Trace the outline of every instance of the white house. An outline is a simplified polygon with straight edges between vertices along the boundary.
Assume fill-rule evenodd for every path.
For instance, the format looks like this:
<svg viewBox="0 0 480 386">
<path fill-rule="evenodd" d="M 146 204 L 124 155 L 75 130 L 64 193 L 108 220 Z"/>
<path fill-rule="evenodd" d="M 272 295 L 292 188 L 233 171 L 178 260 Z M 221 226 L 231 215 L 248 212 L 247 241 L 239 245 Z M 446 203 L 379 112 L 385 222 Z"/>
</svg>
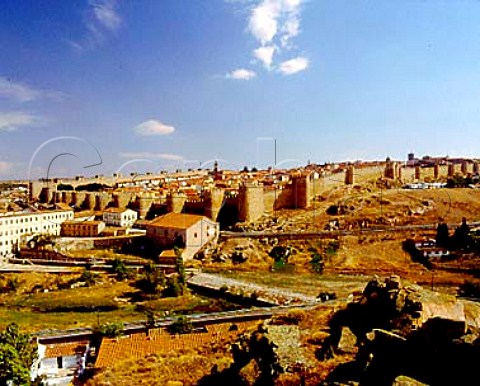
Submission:
<svg viewBox="0 0 480 386">
<path fill-rule="evenodd" d="M 65 221 L 74 219 L 73 210 L 69 210 L 61 210 L 13 212 L 0 213 L 0 258 L 7 256 L 15 251 L 21 243 L 27 241 L 27 237 L 39 234 L 60 236 L 61 224 Z"/>
<path fill-rule="evenodd" d="M 48 386 L 62 386 L 70 384 L 76 374 L 82 374 L 85 368 L 86 358 L 89 348 L 89 341 L 81 341 L 79 342 L 73 342 L 46 344 L 38 344 L 38 356 L 34 368 L 32 368 L 32 378 L 38 376 L 42 376 L 47 379 L 43 382 Z"/>
<path fill-rule="evenodd" d="M 176 245 L 184 249 L 183 256 L 186 259 L 192 258 L 204 245 L 219 235 L 219 224 L 204 216 L 171 212 L 152 220 L 146 227 L 147 233 L 147 237 L 151 239 L 158 245 L 164 248 L 170 248 Z"/>
<path fill-rule="evenodd" d="M 130 209 L 112 208 L 106 208 L 103 214 L 103 220 L 107 225 L 111 226 L 130 227 L 134 224 L 138 217 L 138 213 Z"/>
</svg>

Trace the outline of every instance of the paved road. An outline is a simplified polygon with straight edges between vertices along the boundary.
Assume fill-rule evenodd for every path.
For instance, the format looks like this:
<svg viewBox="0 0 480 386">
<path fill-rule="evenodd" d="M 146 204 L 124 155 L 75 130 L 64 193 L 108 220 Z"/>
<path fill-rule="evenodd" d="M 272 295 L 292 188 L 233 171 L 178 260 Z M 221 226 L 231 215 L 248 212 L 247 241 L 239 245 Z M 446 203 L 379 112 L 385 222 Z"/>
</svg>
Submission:
<svg viewBox="0 0 480 386">
<path fill-rule="evenodd" d="M 0 272 L 7 273 L 35 272 L 50 273 L 67 273 L 78 272 L 78 270 L 74 270 L 73 268 L 69 267 L 55 266 L 37 265 L 15 264 L 0 262 Z"/>
<path fill-rule="evenodd" d="M 252 283 L 247 281 L 229 278 L 218 275 L 205 273 L 201 273 L 196 275 L 195 275 L 188 280 L 188 284 L 206 288 L 207 289 L 219 291 L 221 287 L 233 288 L 233 292 L 238 292 L 243 291 L 247 296 L 254 292 L 258 295 L 258 300 L 271 304 L 282 305 L 294 304 L 315 303 L 316 297 L 289 290 Z"/>
<path fill-rule="evenodd" d="M 234 232 L 228 231 L 223 231 L 219 234 L 221 238 L 253 238 L 276 237 L 304 238 L 326 236 L 341 236 L 367 233 L 388 232 L 411 230 L 425 230 L 427 229 L 436 230 L 437 224 L 428 223 L 428 224 L 405 225 L 377 227 L 373 227 L 351 230 L 319 231 L 270 231 L 272 230 L 264 231 Z M 468 226 L 480 226 L 480 221 L 468 222 Z M 453 228 L 459 226 L 459 223 L 448 223 L 448 228 Z"/>
</svg>

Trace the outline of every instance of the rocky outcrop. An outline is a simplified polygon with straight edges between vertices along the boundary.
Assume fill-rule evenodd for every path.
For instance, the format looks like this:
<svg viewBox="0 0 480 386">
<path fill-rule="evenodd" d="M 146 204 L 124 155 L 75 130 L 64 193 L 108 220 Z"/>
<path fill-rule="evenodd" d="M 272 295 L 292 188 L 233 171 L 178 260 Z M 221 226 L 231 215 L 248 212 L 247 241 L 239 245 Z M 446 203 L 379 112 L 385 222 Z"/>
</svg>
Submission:
<svg viewBox="0 0 480 386">
<path fill-rule="evenodd" d="M 480 305 L 469 302 L 459 301 L 453 296 L 432 292 L 415 285 L 402 283 L 399 277 L 393 276 L 384 280 L 375 279 L 369 282 L 360 297 L 343 309 L 335 313 L 330 321 L 330 336 L 325 340 L 322 350 L 323 358 L 334 355 L 338 351 L 342 330 L 348 327 L 356 335 L 358 350 L 355 366 L 358 369 L 355 380 L 366 385 L 393 385 L 397 376 L 404 375 L 431 385 L 458 384 L 468 384 L 470 380 L 478 377 L 477 369 L 480 358 L 480 337 L 479 333 Z"/>
</svg>

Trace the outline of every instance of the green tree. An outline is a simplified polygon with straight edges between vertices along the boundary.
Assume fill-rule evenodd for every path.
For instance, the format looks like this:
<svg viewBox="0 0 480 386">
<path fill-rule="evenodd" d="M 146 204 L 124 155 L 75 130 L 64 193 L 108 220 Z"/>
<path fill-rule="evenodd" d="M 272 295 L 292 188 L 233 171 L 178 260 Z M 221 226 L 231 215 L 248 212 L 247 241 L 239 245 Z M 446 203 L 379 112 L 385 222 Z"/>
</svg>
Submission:
<svg viewBox="0 0 480 386">
<path fill-rule="evenodd" d="M 444 248 L 448 248 L 450 244 L 450 238 L 449 234 L 448 225 L 445 223 L 439 223 L 437 227 L 436 240 L 436 246 L 439 247 Z"/>
<path fill-rule="evenodd" d="M 166 283 L 166 279 L 164 274 L 153 264 L 145 265 L 143 274 L 141 278 L 136 282 L 136 287 L 148 294 L 158 295 L 162 293 L 165 287 Z"/>
<path fill-rule="evenodd" d="M 130 271 L 123 261 L 119 258 L 115 258 L 111 263 L 112 271 L 115 275 L 116 274 L 118 280 L 123 280 L 129 277 L 130 275 Z"/>
<path fill-rule="evenodd" d="M 471 248 L 473 244 L 473 239 L 470 234 L 470 228 L 466 221 L 466 218 L 463 218 L 460 227 L 457 227 L 451 240 L 451 245 L 452 249 L 457 250 L 467 250 Z"/>
<path fill-rule="evenodd" d="M 14 323 L 7 326 L 6 330 L 0 333 L 0 385 L 6 385 L 9 381 L 16 385 L 30 385 L 30 369 L 34 361 L 38 357 L 36 345 L 32 341 L 29 335 L 20 333 L 18 326 Z"/>
</svg>

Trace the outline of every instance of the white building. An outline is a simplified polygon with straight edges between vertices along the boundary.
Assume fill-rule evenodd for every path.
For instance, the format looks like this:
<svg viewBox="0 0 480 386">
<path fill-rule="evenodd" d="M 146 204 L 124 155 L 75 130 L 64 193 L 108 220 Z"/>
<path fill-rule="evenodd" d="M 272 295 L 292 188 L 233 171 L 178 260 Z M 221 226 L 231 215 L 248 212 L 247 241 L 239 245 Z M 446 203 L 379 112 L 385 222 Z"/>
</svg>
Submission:
<svg viewBox="0 0 480 386">
<path fill-rule="evenodd" d="M 44 377 L 44 384 L 48 386 L 59 386 L 70 385 L 74 378 L 75 374 L 83 374 L 85 367 L 86 359 L 89 348 L 89 341 L 80 341 L 70 343 L 38 344 L 38 357 L 32 367 L 31 374 L 32 381 L 36 376 Z"/>
<path fill-rule="evenodd" d="M 12 212 L 0 213 L 0 258 L 7 256 L 16 250 L 22 242 L 25 242 L 29 236 L 41 234 L 60 236 L 61 224 L 65 221 L 73 219 L 73 210 L 52 210 L 50 211 L 26 212 Z"/>
<path fill-rule="evenodd" d="M 171 248 L 176 245 L 183 248 L 183 255 L 184 259 L 190 259 L 206 244 L 219 235 L 219 224 L 204 216 L 171 212 L 152 220 L 146 227 L 146 235 L 158 245 L 165 249 Z"/>
<path fill-rule="evenodd" d="M 130 227 L 134 224 L 138 217 L 138 213 L 130 209 L 112 208 L 107 208 L 103 214 L 103 220 L 107 225 L 111 226 Z"/>
</svg>

